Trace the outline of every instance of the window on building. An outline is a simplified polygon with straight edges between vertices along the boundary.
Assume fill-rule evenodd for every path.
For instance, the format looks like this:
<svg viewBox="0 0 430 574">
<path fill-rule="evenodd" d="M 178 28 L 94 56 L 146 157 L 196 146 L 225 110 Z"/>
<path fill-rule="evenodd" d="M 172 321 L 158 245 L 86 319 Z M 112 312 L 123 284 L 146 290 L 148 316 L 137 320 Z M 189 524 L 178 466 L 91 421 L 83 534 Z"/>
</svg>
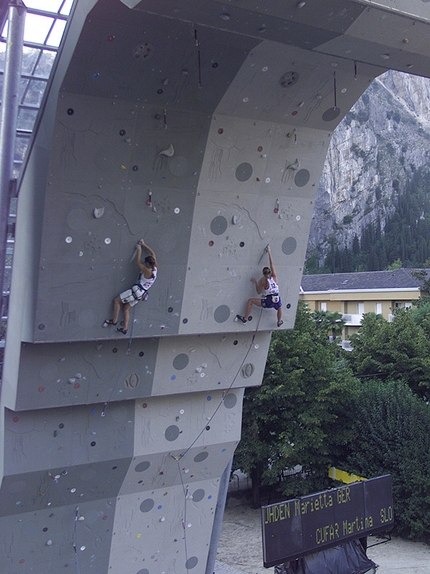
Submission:
<svg viewBox="0 0 430 574">
<path fill-rule="evenodd" d="M 375 313 L 381 315 L 382 313 L 382 303 L 378 302 L 376 302 L 375 305 Z"/>
<path fill-rule="evenodd" d="M 357 313 L 362 315 L 363 313 L 364 315 L 364 302 L 360 302 L 358 303 L 357 304 Z"/>
<path fill-rule="evenodd" d="M 323 311 L 327 311 L 327 302 L 321 302 L 320 305 L 320 310 Z"/>
</svg>

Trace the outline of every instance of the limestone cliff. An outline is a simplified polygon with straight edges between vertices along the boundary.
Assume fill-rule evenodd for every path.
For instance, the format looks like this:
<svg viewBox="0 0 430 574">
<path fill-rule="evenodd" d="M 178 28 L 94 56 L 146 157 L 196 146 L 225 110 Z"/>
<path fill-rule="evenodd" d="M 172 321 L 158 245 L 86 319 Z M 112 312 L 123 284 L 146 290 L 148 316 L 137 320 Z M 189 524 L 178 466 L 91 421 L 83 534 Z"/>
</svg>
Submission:
<svg viewBox="0 0 430 574">
<path fill-rule="evenodd" d="M 416 169 L 430 164 L 430 80 L 412 75 L 389 71 L 374 81 L 334 132 L 318 190 L 308 246 L 308 256 L 316 250 L 321 261 L 327 251 L 330 239 L 336 238 L 339 247 L 351 246 L 354 235 L 360 236 L 361 229 L 379 217 L 383 228 L 385 216 L 393 211 L 397 197 L 405 183 Z"/>
</svg>

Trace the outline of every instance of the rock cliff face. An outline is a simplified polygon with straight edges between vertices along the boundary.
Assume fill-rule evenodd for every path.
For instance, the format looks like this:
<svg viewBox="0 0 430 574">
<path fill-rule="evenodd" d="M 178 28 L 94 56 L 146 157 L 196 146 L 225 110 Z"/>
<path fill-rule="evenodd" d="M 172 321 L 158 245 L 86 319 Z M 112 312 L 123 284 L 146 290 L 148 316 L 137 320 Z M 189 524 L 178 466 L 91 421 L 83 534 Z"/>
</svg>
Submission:
<svg viewBox="0 0 430 574">
<path fill-rule="evenodd" d="M 383 230 L 385 216 L 393 212 L 398 195 L 415 170 L 430 164 L 430 79 L 389 71 L 374 81 L 334 132 L 318 190 L 308 246 L 308 255 L 317 252 L 321 263 L 327 251 L 330 239 L 336 238 L 339 247 L 351 246 L 354 235 L 360 236 L 362 227 L 380 218 Z"/>
</svg>

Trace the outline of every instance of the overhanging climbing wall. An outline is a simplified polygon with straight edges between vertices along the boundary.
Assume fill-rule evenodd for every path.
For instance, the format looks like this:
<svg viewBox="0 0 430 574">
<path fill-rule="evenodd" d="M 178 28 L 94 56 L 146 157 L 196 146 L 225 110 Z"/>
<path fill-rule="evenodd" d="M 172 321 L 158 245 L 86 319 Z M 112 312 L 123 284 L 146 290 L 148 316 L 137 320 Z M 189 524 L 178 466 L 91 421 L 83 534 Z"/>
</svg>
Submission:
<svg viewBox="0 0 430 574">
<path fill-rule="evenodd" d="M 391 46 L 393 32 L 380 47 L 369 34 L 389 22 L 391 31 L 414 24 L 388 7 L 370 9 L 365 2 L 334 0 L 309 7 L 310 2 L 219 2 L 211 0 L 121 2 L 117 0 L 77 0 L 21 180 L 14 263 L 2 393 L 3 481 L 1 491 L 1 571 L 8 574 L 76 572 L 147 574 L 205 572 L 220 479 L 240 437 L 243 388 L 261 383 L 275 312 L 256 310 L 246 326 L 233 320 L 255 293 L 250 279 L 269 263 L 264 250 L 269 243 L 280 281 L 285 329 L 293 326 L 314 197 L 332 131 L 373 78 L 384 70 L 380 53 L 392 49 L 397 70 L 415 61 L 420 72 L 427 57 L 421 41 L 405 50 Z M 160 272 L 147 301 L 136 305 L 126 337 L 102 323 L 112 315 L 112 299 L 136 280 L 133 251 L 140 237 L 156 251 Z M 424 38 L 428 26 L 421 20 L 415 29 Z"/>
</svg>

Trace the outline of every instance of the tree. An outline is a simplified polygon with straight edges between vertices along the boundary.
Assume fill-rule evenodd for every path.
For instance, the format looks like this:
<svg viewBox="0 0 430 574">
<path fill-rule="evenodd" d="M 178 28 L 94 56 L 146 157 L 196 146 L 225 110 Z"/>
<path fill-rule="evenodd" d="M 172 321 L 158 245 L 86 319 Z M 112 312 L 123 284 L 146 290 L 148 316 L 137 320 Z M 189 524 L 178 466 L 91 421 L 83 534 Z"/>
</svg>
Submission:
<svg viewBox="0 0 430 574">
<path fill-rule="evenodd" d="M 416 396 L 404 381 L 387 381 L 383 384 L 377 380 L 362 381 L 360 393 L 356 404 L 355 427 L 356 440 L 344 462 L 344 469 L 369 479 L 386 474 L 392 474 L 396 534 L 429 542 L 430 518 L 430 407 Z"/>
<path fill-rule="evenodd" d="M 243 407 L 242 438 L 235 455 L 234 468 L 240 468 L 251 476 L 254 490 L 254 503 L 258 505 L 258 490 L 261 485 L 276 485 L 284 496 L 302 495 L 328 486 L 327 468 L 345 454 L 344 449 L 349 440 L 353 416 L 353 397 L 356 391 L 356 385 L 346 362 L 336 359 L 337 345 L 318 335 L 318 329 L 309 312 L 302 303 L 297 311 L 295 330 L 277 332 L 273 335 L 262 385 L 246 390 Z M 296 479 L 280 482 L 280 478 L 285 470 L 292 469 L 299 466 L 303 469 Z"/>
<path fill-rule="evenodd" d="M 359 332 L 351 336 L 352 352 L 348 353 L 347 357 L 355 375 L 360 377 L 377 378 L 382 381 L 387 380 L 404 380 L 416 394 L 425 400 L 430 399 L 430 341 L 423 328 L 414 321 L 411 312 L 405 309 L 398 309 L 395 314 L 393 323 L 389 323 L 379 315 L 372 313 L 365 314 Z"/>
<path fill-rule="evenodd" d="M 398 258 L 391 263 L 391 264 L 386 267 L 386 270 L 394 270 L 401 269 L 402 267 L 402 261 L 399 259 L 401 258 Z"/>
<path fill-rule="evenodd" d="M 342 314 L 338 312 L 324 311 L 315 311 L 311 313 L 311 318 L 315 321 L 317 328 L 324 336 L 326 335 L 332 337 L 333 341 L 337 337 L 341 335 L 345 324 L 345 321 Z"/>
</svg>

